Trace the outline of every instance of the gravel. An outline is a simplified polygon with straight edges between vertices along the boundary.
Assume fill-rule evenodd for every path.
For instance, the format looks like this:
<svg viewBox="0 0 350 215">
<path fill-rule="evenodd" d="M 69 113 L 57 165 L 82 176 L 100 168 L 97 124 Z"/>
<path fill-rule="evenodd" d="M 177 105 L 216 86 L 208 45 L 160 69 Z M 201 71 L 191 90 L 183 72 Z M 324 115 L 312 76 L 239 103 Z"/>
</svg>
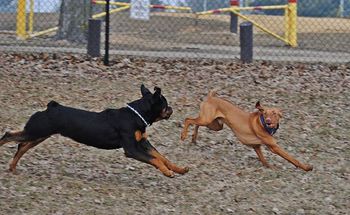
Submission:
<svg viewBox="0 0 350 215">
<path fill-rule="evenodd" d="M 122 150 L 101 150 L 85 146 L 60 136 L 53 136 L 23 156 L 17 167 L 17 176 L 7 172 L 8 164 L 16 150 L 13 144 L 7 144 L 0 148 L 0 214 L 205 214 L 349 214 L 350 178 L 350 133 L 350 64 L 298 63 L 277 63 L 262 61 L 246 64 L 232 60 L 144 58 L 140 57 L 113 57 L 110 67 L 104 67 L 100 59 L 91 59 L 83 55 L 41 54 L 2 54 L 0 56 L 0 132 L 21 129 L 32 112 L 45 109 L 47 102 L 54 100 L 66 105 L 94 111 L 125 106 L 127 102 L 141 97 L 139 88 L 142 82 L 149 88 L 159 86 L 175 112 L 169 120 L 155 123 L 148 130 L 149 139 L 158 150 L 178 165 L 190 167 L 190 172 L 183 176 L 179 175 L 172 179 L 165 177 L 151 166 L 125 157 Z M 295 168 L 290 163 L 265 149 L 264 153 L 268 160 L 276 169 L 263 168 L 253 150 L 239 143 L 227 126 L 222 131 L 214 132 L 200 127 L 197 144 L 191 144 L 189 140 L 179 141 L 184 118 L 198 114 L 199 103 L 213 87 L 218 89 L 218 94 L 247 111 L 254 111 L 254 104 L 258 99 L 263 104 L 282 108 L 284 116 L 276 136 L 280 145 L 299 160 L 314 165 L 314 170 L 308 173 Z"/>
</svg>

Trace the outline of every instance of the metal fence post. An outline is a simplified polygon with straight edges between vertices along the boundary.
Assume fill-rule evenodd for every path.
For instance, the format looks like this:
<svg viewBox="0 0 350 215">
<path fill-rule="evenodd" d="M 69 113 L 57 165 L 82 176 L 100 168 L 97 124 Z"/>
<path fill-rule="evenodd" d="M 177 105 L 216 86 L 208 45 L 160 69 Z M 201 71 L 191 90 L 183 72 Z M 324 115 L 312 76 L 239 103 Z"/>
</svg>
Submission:
<svg viewBox="0 0 350 215">
<path fill-rule="evenodd" d="M 100 42 L 101 24 L 101 20 L 89 19 L 88 28 L 88 35 L 87 54 L 90 55 L 92 57 L 100 57 Z"/>
<path fill-rule="evenodd" d="M 105 26 L 105 50 L 104 61 L 104 65 L 108 66 L 109 64 L 109 33 L 110 15 L 110 0 L 106 0 L 106 4 L 105 11 L 106 9 Z"/>
<path fill-rule="evenodd" d="M 18 38 L 23 40 L 26 39 L 27 35 L 26 28 L 26 0 L 18 0 L 17 3 L 17 10 L 16 27 L 16 33 Z"/>
<path fill-rule="evenodd" d="M 251 22 L 244 22 L 240 24 L 240 57 L 242 62 L 245 63 L 251 63 L 253 58 L 253 26 Z"/>
<path fill-rule="evenodd" d="M 237 33 L 238 25 L 238 16 L 235 14 L 231 12 L 230 13 L 230 32 L 233 33 Z M 230 4 L 232 9 L 239 7 L 239 1 L 237 0 L 230 0 Z"/>
<path fill-rule="evenodd" d="M 289 28 L 288 26 L 289 31 L 288 36 L 289 36 L 288 40 L 292 48 L 293 47 L 297 47 L 297 0 L 288 0 L 288 4 L 289 14 L 288 12 L 289 18 L 288 22 Z"/>
</svg>

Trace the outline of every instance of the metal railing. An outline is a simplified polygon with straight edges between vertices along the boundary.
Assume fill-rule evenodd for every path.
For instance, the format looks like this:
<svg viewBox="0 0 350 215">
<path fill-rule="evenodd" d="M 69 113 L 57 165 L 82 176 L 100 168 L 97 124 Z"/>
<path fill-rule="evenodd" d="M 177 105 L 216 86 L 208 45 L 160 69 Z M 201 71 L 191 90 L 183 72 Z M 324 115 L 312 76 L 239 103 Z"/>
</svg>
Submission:
<svg viewBox="0 0 350 215">
<path fill-rule="evenodd" d="M 203 1 L 196 5 L 197 1 L 187 1 L 185 6 L 176 1 L 170 5 L 165 4 L 160 0 L 151 0 L 149 5 L 150 11 L 150 20 L 137 20 L 130 18 L 131 1 L 110 1 L 110 48 L 112 54 L 129 54 L 171 57 L 197 57 L 236 58 L 239 54 L 239 31 L 236 33 L 231 30 L 232 14 L 238 17 L 238 25 L 244 21 L 248 21 L 254 24 L 254 59 L 279 60 L 346 62 L 350 60 L 350 4 L 335 5 L 334 1 L 329 0 L 329 5 L 312 5 L 306 1 L 287 0 L 278 2 L 274 5 L 257 5 L 260 1 L 254 1 L 255 4 L 240 6 L 236 0 L 207 1 L 207 6 L 203 7 Z M 57 40 L 56 35 L 59 25 L 60 9 L 59 5 L 53 10 L 38 10 L 39 2 L 43 8 L 54 0 L 14 0 L 16 7 L 8 11 L 0 10 L 0 17 L 2 21 L 0 25 L 0 45 L 2 50 L 7 50 L 60 51 L 78 52 L 83 53 L 87 43 L 77 43 L 66 40 Z M 91 7 L 90 18 L 104 20 L 105 13 L 104 8 L 105 1 L 79 0 L 83 4 L 87 4 Z M 80 28 L 87 30 L 86 26 Z M 325 12 L 323 17 L 322 8 Z"/>
</svg>

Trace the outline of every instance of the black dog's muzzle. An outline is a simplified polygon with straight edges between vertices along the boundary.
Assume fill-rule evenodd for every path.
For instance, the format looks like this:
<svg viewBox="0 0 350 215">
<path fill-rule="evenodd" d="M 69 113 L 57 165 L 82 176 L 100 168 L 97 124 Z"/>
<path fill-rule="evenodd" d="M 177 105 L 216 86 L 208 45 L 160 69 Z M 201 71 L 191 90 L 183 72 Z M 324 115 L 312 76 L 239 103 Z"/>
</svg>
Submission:
<svg viewBox="0 0 350 215">
<path fill-rule="evenodd" d="M 162 113 L 163 117 L 162 115 L 163 119 L 169 119 L 173 112 L 172 108 L 171 107 L 167 107 L 163 113 L 163 115 Z"/>
<path fill-rule="evenodd" d="M 171 107 L 168 107 L 164 108 L 160 114 L 155 120 L 155 122 L 160 120 L 167 119 L 165 120 L 169 119 L 173 112 L 172 108 Z"/>
</svg>

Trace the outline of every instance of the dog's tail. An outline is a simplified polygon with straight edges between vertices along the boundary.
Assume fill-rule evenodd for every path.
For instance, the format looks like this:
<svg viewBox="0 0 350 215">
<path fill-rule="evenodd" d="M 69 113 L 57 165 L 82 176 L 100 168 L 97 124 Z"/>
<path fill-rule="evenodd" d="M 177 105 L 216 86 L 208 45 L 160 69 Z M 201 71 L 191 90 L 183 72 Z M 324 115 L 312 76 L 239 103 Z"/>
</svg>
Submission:
<svg viewBox="0 0 350 215">
<path fill-rule="evenodd" d="M 53 100 L 51 101 L 47 104 L 47 108 L 55 107 L 59 106 L 59 103 Z"/>
<path fill-rule="evenodd" d="M 217 93 L 218 89 L 214 89 L 210 90 L 207 96 L 209 97 L 213 97 L 217 95 Z"/>
</svg>

